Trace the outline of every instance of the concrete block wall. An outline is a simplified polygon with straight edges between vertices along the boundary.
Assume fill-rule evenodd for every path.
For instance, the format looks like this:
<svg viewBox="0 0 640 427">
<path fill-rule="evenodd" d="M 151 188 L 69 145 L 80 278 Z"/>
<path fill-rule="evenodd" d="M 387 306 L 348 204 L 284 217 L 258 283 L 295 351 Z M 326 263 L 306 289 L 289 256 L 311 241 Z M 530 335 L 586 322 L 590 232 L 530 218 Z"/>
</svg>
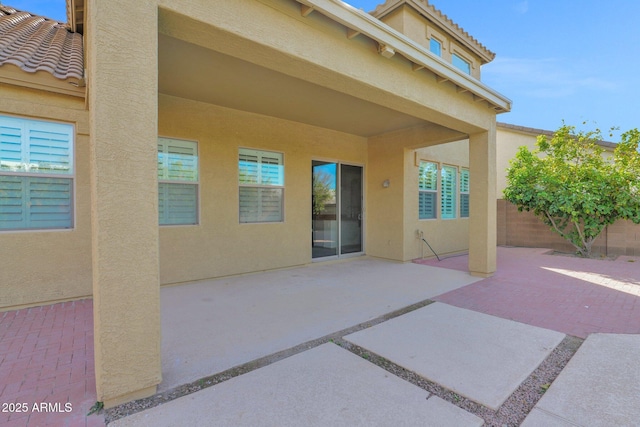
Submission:
<svg viewBox="0 0 640 427">
<path fill-rule="evenodd" d="M 543 247 L 565 252 L 574 252 L 575 248 L 554 232 L 531 212 L 519 212 L 516 206 L 502 199 L 497 199 L 497 239 L 498 245 L 509 246 L 534 247 Z M 640 256 L 640 225 L 634 224 L 630 221 L 619 221 L 604 230 L 593 245 L 593 252 L 597 254 L 617 255 Z"/>
</svg>

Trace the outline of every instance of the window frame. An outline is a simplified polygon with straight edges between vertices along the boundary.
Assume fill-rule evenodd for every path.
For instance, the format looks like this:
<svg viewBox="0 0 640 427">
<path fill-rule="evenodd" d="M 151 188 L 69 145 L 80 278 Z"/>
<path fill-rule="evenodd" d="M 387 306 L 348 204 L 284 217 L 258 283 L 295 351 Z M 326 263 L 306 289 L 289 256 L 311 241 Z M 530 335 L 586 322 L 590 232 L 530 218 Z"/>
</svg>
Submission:
<svg viewBox="0 0 640 427">
<path fill-rule="evenodd" d="M 452 65 L 457 69 L 465 73 L 466 74 L 471 75 L 472 68 L 472 64 L 467 59 L 455 52 L 453 53 L 452 54 Z M 456 63 L 456 59 L 460 62 L 465 64 L 467 66 L 463 69 L 460 65 Z"/>
<path fill-rule="evenodd" d="M 157 145 L 160 145 L 161 140 L 168 141 L 173 141 L 181 145 L 187 146 L 191 144 L 195 147 L 195 168 L 196 180 L 188 180 L 176 179 L 160 178 L 160 153 L 159 146 L 157 151 L 158 161 L 158 224 L 162 227 L 172 227 L 195 226 L 200 225 L 200 207 L 201 203 L 200 186 L 200 143 L 196 140 L 192 140 L 159 135 L 157 138 Z M 164 223 L 162 222 L 160 205 L 161 187 L 163 184 L 168 185 L 191 185 L 195 186 L 195 222 L 174 223 L 168 222 Z M 164 171 L 169 172 L 168 168 Z"/>
<path fill-rule="evenodd" d="M 443 43 L 438 39 L 432 36 L 429 39 L 429 51 L 435 55 L 441 58 L 442 57 Z M 438 50 L 437 52 L 433 50 L 434 44 L 437 44 Z"/>
<path fill-rule="evenodd" d="M 440 180 L 439 173 L 440 167 L 439 163 L 427 160 L 420 160 L 418 167 L 418 220 L 435 220 L 439 218 L 439 190 Z M 430 164 L 435 166 L 435 189 L 425 189 L 421 188 L 421 170 L 423 164 Z M 434 208 L 433 217 L 422 217 L 420 210 L 420 200 L 421 194 L 433 194 L 434 200 Z"/>
<path fill-rule="evenodd" d="M 29 184 L 40 179 L 56 179 L 67 180 L 69 183 L 69 197 L 68 201 L 69 215 L 68 226 L 61 226 L 39 227 L 27 226 L 19 228 L 0 228 L 0 234 L 11 233 L 38 232 L 59 232 L 76 230 L 76 142 L 77 136 L 75 123 L 68 122 L 43 118 L 35 118 L 2 113 L 0 116 L 0 124 L 3 119 L 11 121 L 21 122 L 28 126 L 20 125 L 20 157 L 23 164 L 26 157 L 30 157 L 32 153 L 29 144 L 26 148 L 30 151 L 25 152 L 25 144 L 28 144 L 30 140 L 28 134 L 31 129 L 31 126 L 38 123 L 46 125 L 52 125 L 56 127 L 63 126 L 69 128 L 65 133 L 68 137 L 68 156 L 69 172 L 66 173 L 62 172 L 57 173 L 53 172 L 31 172 L 31 160 L 26 171 L 14 170 L 3 170 L 0 165 L 0 176 L 15 177 L 25 178 L 30 181 Z M 30 202 L 24 202 L 28 205 L 24 215 L 29 216 L 32 212 Z M 3 163 L 0 156 L 0 164 Z"/>
<path fill-rule="evenodd" d="M 237 179 L 238 187 L 238 220 L 239 224 L 276 224 L 285 222 L 285 191 L 286 185 L 285 162 L 285 153 L 280 151 L 246 147 L 238 147 L 237 156 L 237 171 L 238 175 Z M 252 219 L 244 219 L 241 204 L 241 193 L 243 188 L 254 188 L 258 190 L 257 207 L 260 212 L 263 205 L 262 190 L 269 189 L 275 189 L 280 191 L 280 214 L 279 219 L 273 220 L 265 220 L 259 212 L 256 218 Z M 277 165 L 280 166 L 279 172 L 278 183 L 273 184 L 258 182 L 263 173 L 261 158 L 274 155 L 278 156 L 280 161 Z M 242 182 L 241 177 L 241 156 L 244 151 L 246 156 L 248 153 L 255 153 L 260 160 L 256 162 L 256 182 Z"/>
</svg>

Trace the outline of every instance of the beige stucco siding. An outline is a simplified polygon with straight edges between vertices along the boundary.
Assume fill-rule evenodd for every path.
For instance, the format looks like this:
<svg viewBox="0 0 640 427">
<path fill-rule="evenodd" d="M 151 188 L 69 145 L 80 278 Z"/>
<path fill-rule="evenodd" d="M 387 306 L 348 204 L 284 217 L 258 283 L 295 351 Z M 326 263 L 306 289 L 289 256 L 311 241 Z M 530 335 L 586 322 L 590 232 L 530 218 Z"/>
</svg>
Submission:
<svg viewBox="0 0 640 427">
<path fill-rule="evenodd" d="M 468 140 L 460 140 L 460 134 L 446 129 L 430 126 L 424 126 L 377 136 L 369 139 L 368 165 L 369 173 L 367 239 L 367 255 L 403 261 L 408 261 L 423 256 L 430 256 L 428 248 L 424 251 L 420 241 L 417 237 L 416 230 L 423 231 L 426 239 L 431 243 L 436 242 L 434 249 L 440 254 L 463 251 L 468 249 L 468 218 L 422 220 L 418 220 L 418 172 L 420 159 L 432 161 L 442 165 L 448 165 L 460 168 L 469 166 Z M 382 183 L 388 179 L 390 183 L 388 188 L 383 187 Z"/>
<path fill-rule="evenodd" d="M 90 296 L 92 292 L 91 271 L 91 231 L 89 173 L 88 113 L 84 108 L 84 100 L 76 97 L 0 84 L 0 114 L 28 118 L 73 124 L 75 129 L 74 227 L 70 230 L 49 230 L 3 231 L 0 235 L 0 309 Z"/>
<path fill-rule="evenodd" d="M 430 50 L 430 39 L 433 37 L 441 43 L 441 58 L 448 63 L 452 63 L 452 54 L 455 53 L 470 63 L 470 74 L 475 78 L 480 79 L 480 69 L 481 61 L 479 57 L 467 49 L 463 47 L 443 30 L 427 19 L 411 7 L 406 5 L 395 10 L 382 18 L 383 22 Z"/>
<path fill-rule="evenodd" d="M 200 160 L 200 223 L 195 226 L 164 226 L 160 228 L 160 284 L 167 284 L 305 264 L 311 261 L 311 163 L 312 159 L 337 161 L 360 165 L 366 165 L 367 143 L 365 138 L 284 120 L 239 111 L 175 97 L 159 95 L 159 135 L 198 141 Z M 239 147 L 279 152 L 283 153 L 285 166 L 284 221 L 280 223 L 240 224 L 238 209 L 238 151 Z"/>
<path fill-rule="evenodd" d="M 504 190 L 507 184 L 507 170 L 510 165 L 510 160 L 514 158 L 520 146 L 525 146 L 530 150 L 535 149 L 537 136 L 513 131 L 503 128 L 498 128 L 496 137 L 497 177 L 497 198 L 502 199 Z"/>
<path fill-rule="evenodd" d="M 460 202 L 459 197 L 460 169 L 469 167 L 468 139 L 445 144 L 436 145 L 407 153 L 405 164 L 407 180 L 407 200 L 408 212 L 406 216 L 405 237 L 406 244 L 405 248 L 406 258 L 413 259 L 424 256 L 432 257 L 433 253 L 417 236 L 416 230 L 422 231 L 425 239 L 439 255 L 449 254 L 468 250 L 469 240 L 469 218 L 460 218 L 459 214 Z M 452 166 L 457 169 L 456 218 L 448 219 L 442 219 L 439 209 L 437 219 L 418 219 L 418 177 L 420 161 L 429 161 L 438 163 L 439 169 L 443 166 Z M 439 187 L 437 204 L 439 208 L 442 192 L 442 184 L 439 176 Z M 471 186 L 474 180 L 471 176 Z"/>
</svg>

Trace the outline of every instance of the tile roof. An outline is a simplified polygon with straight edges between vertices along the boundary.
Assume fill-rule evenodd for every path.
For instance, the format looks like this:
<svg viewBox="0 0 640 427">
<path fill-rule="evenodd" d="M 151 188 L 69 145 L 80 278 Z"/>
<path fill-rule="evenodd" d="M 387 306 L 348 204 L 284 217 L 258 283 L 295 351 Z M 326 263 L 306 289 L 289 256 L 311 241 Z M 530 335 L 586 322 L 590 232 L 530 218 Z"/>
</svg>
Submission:
<svg viewBox="0 0 640 427">
<path fill-rule="evenodd" d="M 19 11 L 9 6 L 0 5 L 0 67 L 6 64 L 13 64 L 26 72 L 33 73 L 40 71 L 48 72 L 58 79 L 65 80 L 70 78 L 82 79 L 84 74 L 83 53 L 83 40 L 81 34 L 70 32 L 67 25 L 41 16 L 37 16 L 27 12 Z"/>
<path fill-rule="evenodd" d="M 495 57 L 495 53 L 491 51 L 461 27 L 453 21 L 446 15 L 429 3 L 429 0 L 415 0 L 411 1 L 397 0 L 386 0 L 380 4 L 370 13 L 377 17 L 382 14 L 385 14 L 392 8 L 405 3 L 411 3 L 424 12 L 427 12 L 428 16 L 436 20 L 447 29 L 461 40 L 466 40 L 470 46 L 474 47 L 485 59 L 486 63 L 492 61 Z"/>
</svg>

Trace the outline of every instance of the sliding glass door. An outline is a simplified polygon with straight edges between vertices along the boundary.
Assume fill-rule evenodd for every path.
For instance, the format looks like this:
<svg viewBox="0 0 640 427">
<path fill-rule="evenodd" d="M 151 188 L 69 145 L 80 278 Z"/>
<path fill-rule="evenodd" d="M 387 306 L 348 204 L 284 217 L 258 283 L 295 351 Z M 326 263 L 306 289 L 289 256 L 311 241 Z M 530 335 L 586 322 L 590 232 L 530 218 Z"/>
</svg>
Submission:
<svg viewBox="0 0 640 427">
<path fill-rule="evenodd" d="M 312 161 L 312 255 L 313 259 L 332 257 L 336 258 L 350 254 L 361 254 L 363 250 L 363 178 L 362 167 L 330 162 Z"/>
</svg>

